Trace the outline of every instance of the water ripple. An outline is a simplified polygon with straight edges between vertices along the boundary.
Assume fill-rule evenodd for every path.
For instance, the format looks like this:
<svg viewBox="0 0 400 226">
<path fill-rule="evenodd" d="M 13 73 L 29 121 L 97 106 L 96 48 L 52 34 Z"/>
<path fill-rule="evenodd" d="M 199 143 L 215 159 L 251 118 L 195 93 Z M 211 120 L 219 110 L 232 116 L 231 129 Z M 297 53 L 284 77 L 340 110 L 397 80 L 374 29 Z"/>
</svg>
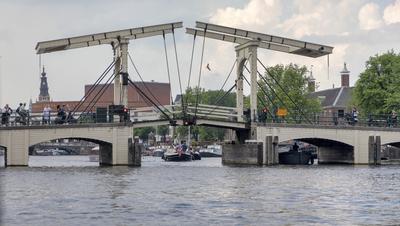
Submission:
<svg viewBox="0 0 400 226">
<path fill-rule="evenodd" d="M 143 159 L 142 168 L 120 167 L 100 167 L 94 166 L 77 156 L 58 165 L 54 158 L 36 160 L 29 169 L 23 167 L 0 169 L 2 224 L 7 225 L 395 225 L 400 223 L 400 166 L 369 167 L 365 166 L 285 166 L 263 167 L 232 167 L 222 166 L 218 158 L 210 158 L 192 162 L 176 163 L 164 162 L 160 159 L 147 157 Z M 41 167 L 44 162 L 48 167 Z"/>
</svg>

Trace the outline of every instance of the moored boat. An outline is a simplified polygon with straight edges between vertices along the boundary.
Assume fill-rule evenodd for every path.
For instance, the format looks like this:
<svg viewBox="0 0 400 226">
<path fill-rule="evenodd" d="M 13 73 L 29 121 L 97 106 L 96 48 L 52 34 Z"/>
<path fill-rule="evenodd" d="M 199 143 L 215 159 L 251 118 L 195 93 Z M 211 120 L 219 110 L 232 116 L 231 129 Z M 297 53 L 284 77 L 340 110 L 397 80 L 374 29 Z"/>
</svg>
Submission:
<svg viewBox="0 0 400 226">
<path fill-rule="evenodd" d="M 221 145 L 208 145 L 206 149 L 200 149 L 199 152 L 202 158 L 203 157 L 221 157 L 222 155 L 222 149 Z"/>
<path fill-rule="evenodd" d="M 155 149 L 152 154 L 154 157 L 162 157 L 164 154 L 166 150 L 164 149 Z"/>
<path fill-rule="evenodd" d="M 280 146 L 279 149 L 279 164 L 298 165 L 303 165 L 314 164 L 314 158 L 316 158 L 316 154 L 314 149 L 310 146 L 308 147 L 304 147 L 304 146 L 299 149 L 299 147 L 296 142 L 295 142 L 293 146 L 290 148 L 291 145 Z M 289 149 L 289 151 L 286 150 Z"/>
<path fill-rule="evenodd" d="M 192 159 L 192 155 L 190 153 L 184 152 L 179 152 L 181 153 L 174 151 L 169 151 L 165 152 L 162 158 L 166 161 L 191 161 Z"/>
<path fill-rule="evenodd" d="M 279 164 L 298 165 L 308 165 L 309 163 L 313 164 L 313 162 L 314 158 L 312 156 L 310 152 L 297 151 L 289 150 L 291 151 L 279 153 Z"/>
<path fill-rule="evenodd" d="M 193 152 L 191 153 L 192 155 L 192 159 L 195 160 L 201 160 L 201 156 L 199 152 Z"/>
</svg>

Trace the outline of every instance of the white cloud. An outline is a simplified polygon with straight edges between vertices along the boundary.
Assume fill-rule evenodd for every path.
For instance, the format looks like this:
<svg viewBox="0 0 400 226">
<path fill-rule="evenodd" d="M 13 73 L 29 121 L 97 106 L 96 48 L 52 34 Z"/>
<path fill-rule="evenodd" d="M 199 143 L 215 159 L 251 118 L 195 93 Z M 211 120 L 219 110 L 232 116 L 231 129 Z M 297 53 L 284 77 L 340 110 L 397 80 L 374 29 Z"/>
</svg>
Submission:
<svg viewBox="0 0 400 226">
<path fill-rule="evenodd" d="M 280 25 L 286 32 L 291 34 L 296 38 L 300 38 L 306 36 L 315 35 L 319 35 L 321 31 L 315 28 L 315 24 L 309 22 L 312 21 L 320 21 L 321 17 L 320 13 L 316 12 L 312 12 L 314 13 L 306 14 L 301 14 L 295 15 L 284 22 Z"/>
<path fill-rule="evenodd" d="M 249 30 L 266 32 L 277 24 L 281 15 L 281 2 L 274 0 L 250 0 L 244 7 L 240 8 L 228 7 L 217 9 L 211 16 L 209 20 L 212 23 Z M 227 76 L 232 65 L 235 59 L 234 44 L 211 40 L 206 40 L 206 47 L 203 64 L 207 64 L 209 62 L 212 66 L 213 72 L 203 71 L 202 80 L 201 84 L 207 84 L 209 89 L 219 89 Z M 236 75 L 235 71 L 233 71 L 231 77 L 234 81 Z M 227 85 L 228 88 L 229 85 L 232 81 L 231 81 Z"/>
<path fill-rule="evenodd" d="M 293 4 L 295 11 L 288 19 L 283 21 L 278 27 L 283 30 L 288 34 L 296 38 L 300 38 L 313 35 L 333 35 L 346 32 L 352 27 L 353 21 L 350 16 L 354 7 L 349 7 L 349 1 L 342 0 L 333 2 L 334 1 L 299 0 L 295 0 Z M 348 18 L 347 21 L 338 20 L 338 16 Z M 356 1 L 351 3 L 356 6 L 359 2 Z"/>
<path fill-rule="evenodd" d="M 360 28 L 364 30 L 371 30 L 379 28 L 383 25 L 383 21 L 379 10 L 379 6 L 377 4 L 373 3 L 368 3 L 361 8 L 358 15 L 359 23 Z"/>
<path fill-rule="evenodd" d="M 257 27 L 263 27 L 269 24 L 275 23 L 279 20 L 281 10 L 281 6 L 279 2 L 274 0 L 252 0 L 243 8 L 239 8 L 227 7 L 223 9 L 218 9 L 216 13 L 210 18 L 210 23 L 215 23 L 222 24 L 227 26 L 240 27 L 248 26 Z"/>
<path fill-rule="evenodd" d="M 385 21 L 386 25 L 387 24 L 399 23 L 400 21 L 400 0 L 396 0 L 393 4 L 391 4 L 385 8 L 383 17 Z"/>
</svg>

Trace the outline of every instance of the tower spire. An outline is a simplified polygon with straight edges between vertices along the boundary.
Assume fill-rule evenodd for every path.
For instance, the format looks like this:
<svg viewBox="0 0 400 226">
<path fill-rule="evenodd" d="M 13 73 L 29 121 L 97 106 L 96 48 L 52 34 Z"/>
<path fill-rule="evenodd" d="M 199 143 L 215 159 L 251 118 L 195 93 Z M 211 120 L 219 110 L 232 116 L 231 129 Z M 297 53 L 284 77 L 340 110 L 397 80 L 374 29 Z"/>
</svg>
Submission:
<svg viewBox="0 0 400 226">
<path fill-rule="evenodd" d="M 43 67 L 43 70 L 41 74 L 40 92 L 39 97 L 39 102 L 48 102 L 50 101 L 50 97 L 48 91 L 48 86 L 46 74 L 44 65 Z"/>
</svg>

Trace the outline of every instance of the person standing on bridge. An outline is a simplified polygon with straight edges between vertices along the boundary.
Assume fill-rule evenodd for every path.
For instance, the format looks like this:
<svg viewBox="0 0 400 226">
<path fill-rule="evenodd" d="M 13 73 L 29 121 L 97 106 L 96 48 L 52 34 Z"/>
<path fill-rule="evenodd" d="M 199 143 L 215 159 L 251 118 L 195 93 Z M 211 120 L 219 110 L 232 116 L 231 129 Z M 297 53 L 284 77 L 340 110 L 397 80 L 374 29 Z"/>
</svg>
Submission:
<svg viewBox="0 0 400 226">
<path fill-rule="evenodd" d="M 391 125 L 392 127 L 396 127 L 397 125 L 397 115 L 396 111 L 392 110 L 391 117 Z"/>
<path fill-rule="evenodd" d="M 57 108 L 57 116 L 55 122 L 57 124 L 63 124 L 64 122 L 63 120 L 65 112 L 64 114 L 64 112 L 60 105 L 57 105 L 56 110 Z"/>
<path fill-rule="evenodd" d="M 28 112 L 27 111 L 25 108 L 26 107 L 26 103 L 20 103 L 18 108 L 16 109 L 16 113 L 20 116 L 18 117 L 20 118 L 16 117 L 16 122 L 18 122 L 24 125 L 28 124 L 27 123 Z"/>
<path fill-rule="evenodd" d="M 50 121 L 51 109 L 49 105 L 46 105 L 43 110 L 43 116 L 42 121 L 43 119 L 43 124 L 50 124 Z"/>
<path fill-rule="evenodd" d="M 355 125 L 358 121 L 358 114 L 359 114 L 356 108 L 357 107 L 353 107 L 352 114 L 353 121 L 353 125 Z"/>
<path fill-rule="evenodd" d="M 13 112 L 11 108 L 10 108 L 8 104 L 6 104 L 3 109 L 1 115 L 1 123 L 2 125 L 6 125 L 7 126 L 9 122 L 10 117 Z"/>
</svg>

